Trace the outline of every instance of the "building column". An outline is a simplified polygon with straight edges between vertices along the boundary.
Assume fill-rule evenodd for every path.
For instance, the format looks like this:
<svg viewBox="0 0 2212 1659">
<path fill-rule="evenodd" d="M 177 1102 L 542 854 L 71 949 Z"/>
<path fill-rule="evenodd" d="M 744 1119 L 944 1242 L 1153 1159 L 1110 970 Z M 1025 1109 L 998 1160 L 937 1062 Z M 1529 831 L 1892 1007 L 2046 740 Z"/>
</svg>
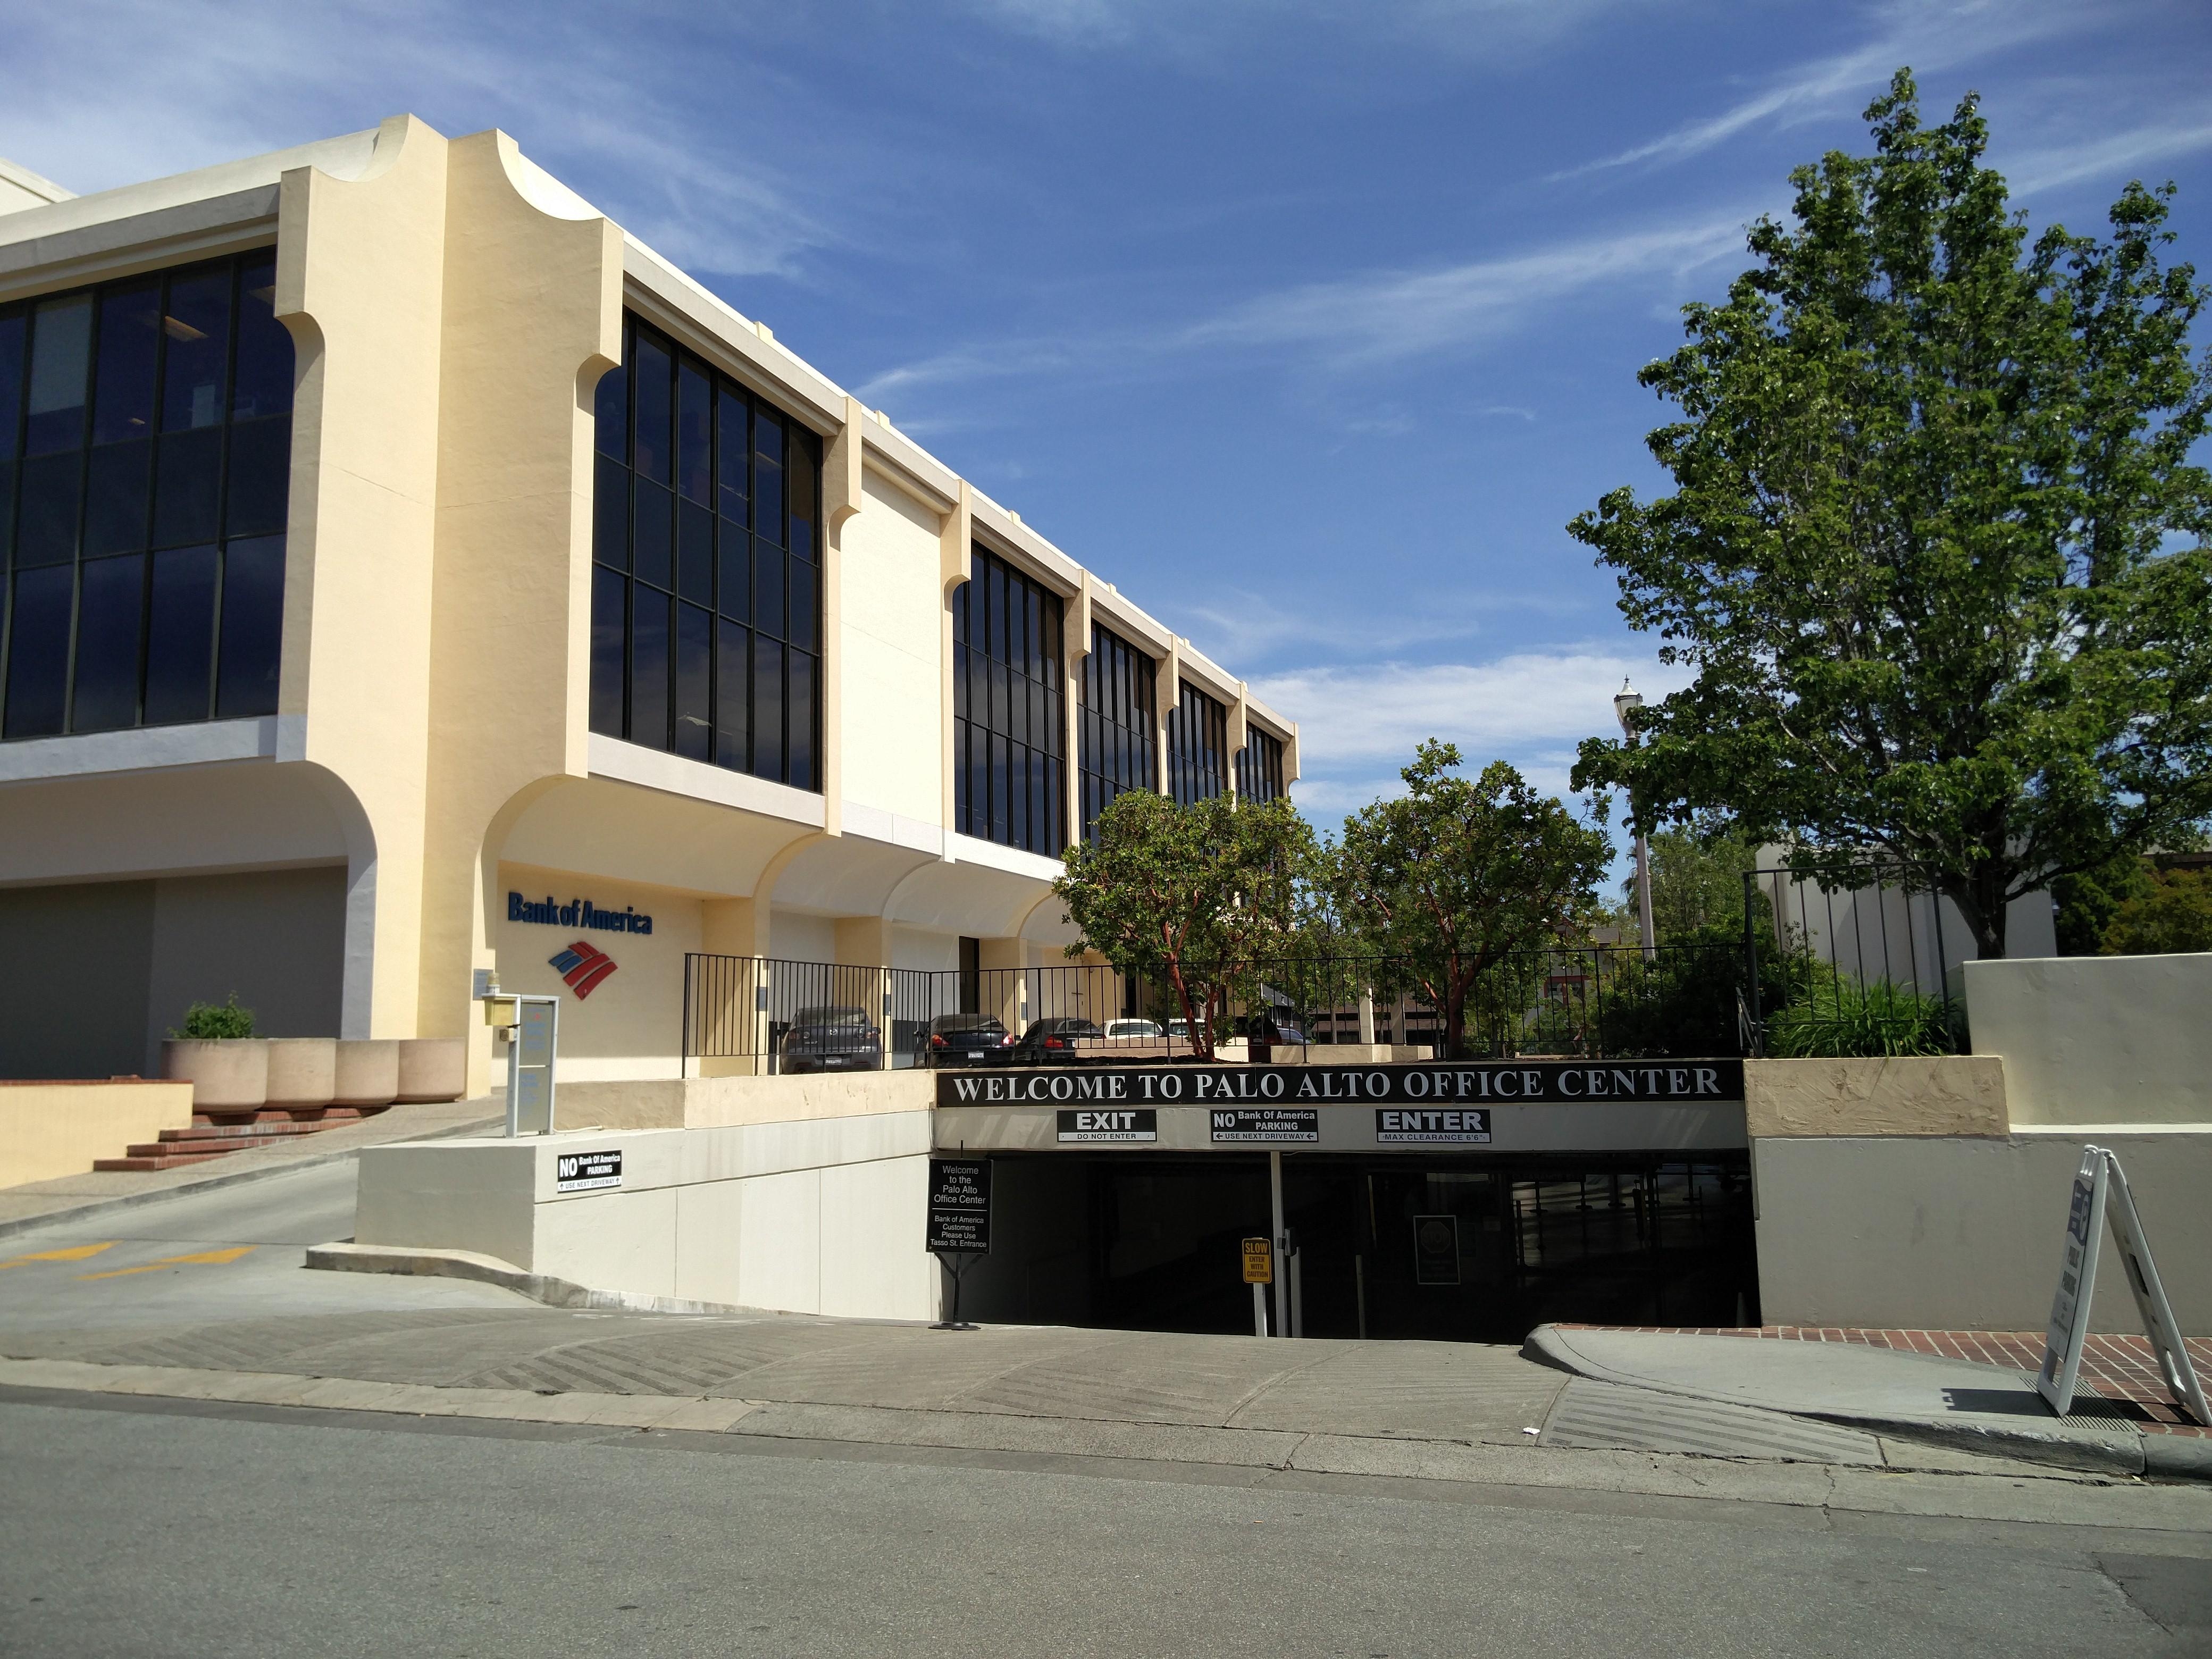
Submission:
<svg viewBox="0 0 2212 1659">
<path fill-rule="evenodd" d="M 950 857 L 956 822 L 954 656 L 952 599 L 955 590 L 971 578 L 972 494 L 969 484 L 963 478 L 955 501 L 941 519 L 939 532 L 940 651 L 940 749 L 942 766 L 941 823 L 946 857 Z"/>
<path fill-rule="evenodd" d="M 691 987 L 697 1011 L 686 1012 L 690 1035 L 698 1040 L 701 1075 L 745 1074 L 763 1071 L 769 1040 L 766 980 L 760 959 L 766 955 L 769 904 L 766 900 L 744 897 L 706 900 L 702 904 L 702 952 L 709 959 L 696 965 L 696 982 Z"/>
<path fill-rule="evenodd" d="M 1027 1016 L 1030 994 L 1026 941 L 1018 937 L 979 939 L 979 966 L 981 972 L 979 1012 L 998 1018 L 1007 1030 L 1019 1036 Z"/>
<path fill-rule="evenodd" d="M 1063 670 L 1064 678 L 1063 722 L 1066 842 L 1072 846 L 1084 841 L 1085 827 L 1082 820 L 1081 762 L 1082 724 L 1081 704 L 1084 665 L 1091 649 L 1091 576 L 1087 569 L 1081 573 L 1077 593 L 1063 605 Z"/>
<path fill-rule="evenodd" d="M 833 956 L 837 967 L 872 971 L 837 975 L 842 982 L 836 995 L 841 1001 L 846 990 L 879 1026 L 885 1069 L 893 1064 L 893 1046 L 891 977 L 891 924 L 883 917 L 837 917 L 833 923 Z"/>
<path fill-rule="evenodd" d="M 1180 639 L 1171 638 L 1167 650 L 1156 666 L 1156 773 L 1158 793 L 1172 798 L 1170 779 L 1170 720 L 1178 703 L 1180 692 Z"/>
</svg>

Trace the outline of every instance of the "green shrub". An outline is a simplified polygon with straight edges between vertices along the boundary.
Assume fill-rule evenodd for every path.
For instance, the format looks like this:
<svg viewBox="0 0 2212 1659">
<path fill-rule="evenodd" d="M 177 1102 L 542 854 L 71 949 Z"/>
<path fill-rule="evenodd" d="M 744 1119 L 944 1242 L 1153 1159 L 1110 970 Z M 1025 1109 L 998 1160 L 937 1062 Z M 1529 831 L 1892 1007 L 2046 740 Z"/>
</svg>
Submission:
<svg viewBox="0 0 2212 1659">
<path fill-rule="evenodd" d="M 252 1009 L 240 1007 L 234 990 L 222 1005 L 196 1001 L 187 1007 L 181 1029 L 171 1028 L 172 1038 L 199 1039 L 249 1038 L 253 1035 L 254 1016 Z"/>
<path fill-rule="evenodd" d="M 1810 996 L 1784 1007 L 1768 1018 L 1765 1026 L 1765 1053 L 1775 1058 L 1934 1055 L 1954 1052 L 1956 1045 L 1949 1006 L 1942 999 L 1924 996 L 1883 980 L 1861 985 L 1839 975 L 1829 982 L 1813 985 Z"/>
</svg>

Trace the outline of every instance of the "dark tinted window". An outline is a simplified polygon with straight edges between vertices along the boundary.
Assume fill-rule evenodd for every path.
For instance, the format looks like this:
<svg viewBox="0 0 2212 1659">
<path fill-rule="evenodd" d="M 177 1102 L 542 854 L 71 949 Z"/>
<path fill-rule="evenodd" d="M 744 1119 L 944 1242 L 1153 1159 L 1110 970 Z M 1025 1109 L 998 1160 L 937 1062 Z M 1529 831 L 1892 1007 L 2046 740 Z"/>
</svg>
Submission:
<svg viewBox="0 0 2212 1659">
<path fill-rule="evenodd" d="M 1222 794 L 1227 790 L 1227 710 L 1223 704 L 1190 684 L 1182 685 L 1177 706 L 1170 714 L 1168 724 L 1168 765 L 1170 792 L 1177 803 L 1187 805 Z"/>
<path fill-rule="evenodd" d="M 1248 741 L 1237 753 L 1236 762 L 1237 788 L 1240 797 L 1257 800 L 1280 799 L 1285 792 L 1282 742 L 1253 725 L 1248 727 Z"/>
<path fill-rule="evenodd" d="M 971 574 L 954 596 L 955 825 L 957 831 L 1056 858 L 1065 850 L 1063 687 L 1060 658 L 1061 599 L 995 556 L 977 547 L 971 550 Z"/>
<path fill-rule="evenodd" d="M 243 421 L 291 412 L 295 357 L 291 337 L 274 315 L 275 274 L 273 260 L 264 256 L 245 264 L 240 271 L 236 364 L 233 391 L 233 417 Z"/>
<path fill-rule="evenodd" d="M 813 528 L 820 492 L 818 445 L 785 416 L 633 317 L 625 319 L 624 366 L 603 376 L 595 397 L 599 458 L 595 476 L 592 730 L 810 790 L 819 788 L 819 574 Z M 800 526 L 786 522 L 787 496 Z"/>
<path fill-rule="evenodd" d="M 294 362 L 291 337 L 275 317 L 274 256 L 264 250 L 0 308 L 0 562 L 10 605 L 0 645 L 0 733 L 15 738 L 273 713 L 280 665 Z"/>
<path fill-rule="evenodd" d="M 1108 629 L 1094 623 L 1089 654 L 1085 658 L 1079 684 L 1080 708 L 1079 726 L 1082 830 L 1086 840 L 1093 836 L 1097 817 L 1121 791 L 1157 788 L 1156 665 L 1153 659 Z"/>
</svg>

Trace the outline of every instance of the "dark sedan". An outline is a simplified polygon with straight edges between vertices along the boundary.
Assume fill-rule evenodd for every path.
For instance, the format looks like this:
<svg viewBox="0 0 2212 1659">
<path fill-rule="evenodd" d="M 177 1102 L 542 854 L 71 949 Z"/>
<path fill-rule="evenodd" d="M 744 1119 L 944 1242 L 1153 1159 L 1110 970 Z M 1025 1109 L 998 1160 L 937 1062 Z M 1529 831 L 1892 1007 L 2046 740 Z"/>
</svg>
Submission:
<svg viewBox="0 0 2212 1659">
<path fill-rule="evenodd" d="M 799 1009 L 782 1039 L 781 1048 L 781 1071 L 787 1075 L 833 1071 L 878 1070 L 884 1063 L 880 1030 L 864 1010 L 856 1007 L 818 1006 Z"/>
<path fill-rule="evenodd" d="M 1085 1018 L 1049 1018 L 1031 1022 L 1011 1052 L 1011 1063 L 1018 1066 L 1029 1066 L 1079 1065 L 1104 1060 L 1104 1033 L 1094 1021 Z"/>
<path fill-rule="evenodd" d="M 1014 1045 L 1014 1040 L 998 1018 L 974 1013 L 941 1015 L 931 1020 L 915 1036 L 915 1065 L 928 1067 L 1004 1063 Z"/>
</svg>

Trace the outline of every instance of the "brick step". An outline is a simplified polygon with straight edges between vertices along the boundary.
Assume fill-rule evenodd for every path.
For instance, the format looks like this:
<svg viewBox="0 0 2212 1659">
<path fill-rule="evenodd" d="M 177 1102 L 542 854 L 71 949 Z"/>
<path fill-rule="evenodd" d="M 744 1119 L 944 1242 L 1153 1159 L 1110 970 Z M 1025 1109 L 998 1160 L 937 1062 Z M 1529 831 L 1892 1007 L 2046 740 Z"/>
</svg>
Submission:
<svg viewBox="0 0 2212 1659">
<path fill-rule="evenodd" d="M 126 1149 L 127 1157 L 144 1158 L 205 1158 L 251 1150 L 276 1143 L 267 1136 L 249 1139 L 198 1141 L 182 1144 L 163 1142 L 131 1144 Z"/>
<path fill-rule="evenodd" d="M 93 1167 L 95 1172 L 150 1171 L 185 1167 L 210 1161 L 226 1155 L 221 1152 L 179 1155 L 132 1156 L 95 1159 Z"/>
<path fill-rule="evenodd" d="M 192 1121 L 194 1128 L 215 1127 L 228 1131 L 277 1127 L 295 1123 L 324 1127 L 336 1123 L 354 1121 L 388 1109 L 331 1106 L 296 1116 L 289 1109 L 264 1109 L 250 1113 L 213 1113 L 197 1109 Z"/>
<path fill-rule="evenodd" d="M 161 1130 L 158 1138 L 161 1142 L 180 1146 L 204 1141 L 247 1140 L 266 1142 L 316 1133 L 332 1126 L 326 1122 L 297 1122 L 287 1121 L 280 1122 L 219 1125 L 195 1124 L 188 1127 Z"/>
</svg>

